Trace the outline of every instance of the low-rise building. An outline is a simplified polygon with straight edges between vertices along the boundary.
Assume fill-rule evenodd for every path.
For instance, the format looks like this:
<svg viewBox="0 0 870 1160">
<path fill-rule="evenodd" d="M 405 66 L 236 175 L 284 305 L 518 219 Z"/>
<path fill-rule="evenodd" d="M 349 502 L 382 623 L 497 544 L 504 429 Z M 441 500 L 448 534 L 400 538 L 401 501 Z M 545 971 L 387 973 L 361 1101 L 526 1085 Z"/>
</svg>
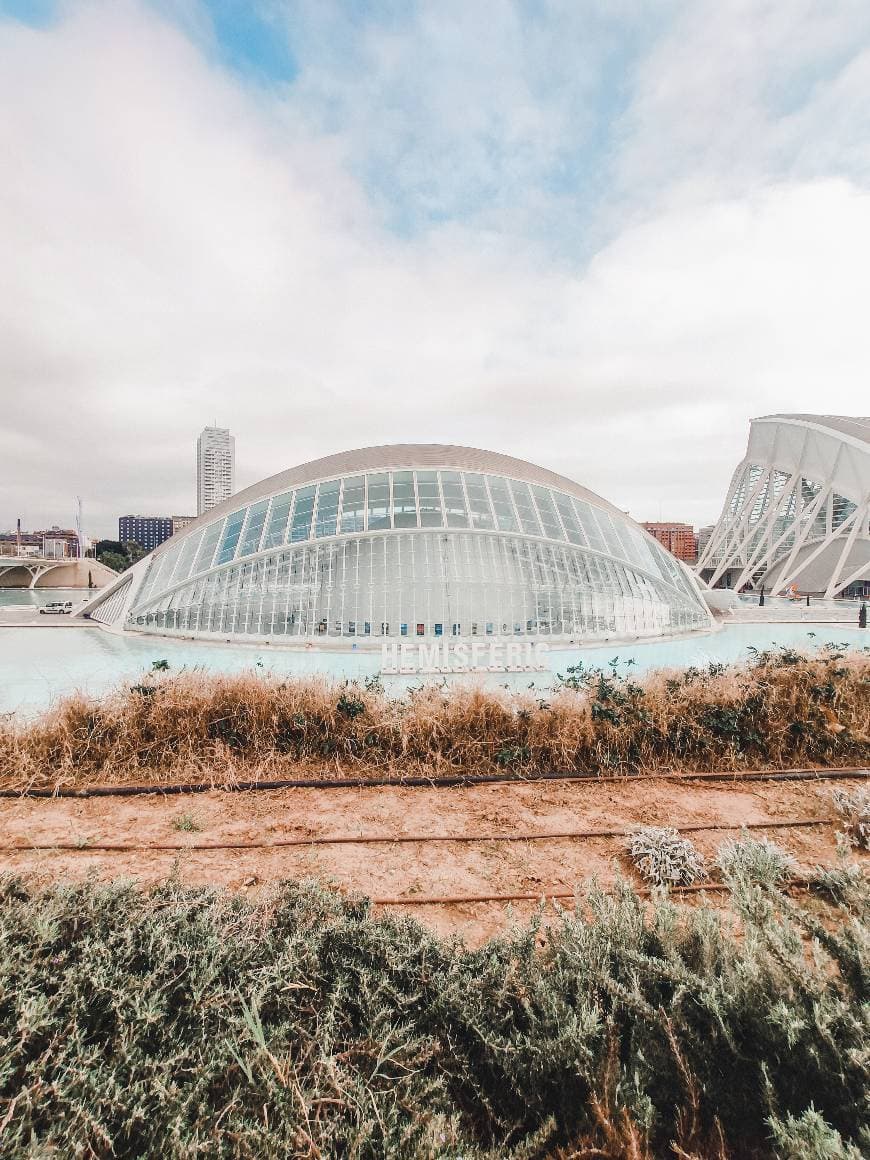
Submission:
<svg viewBox="0 0 870 1160">
<path fill-rule="evenodd" d="M 0 554 L 12 556 L 16 555 L 49 559 L 76 558 L 80 557 L 80 547 L 78 533 L 74 530 L 52 526 L 52 528 L 27 532 L 8 532 L 0 533 Z"/>
<path fill-rule="evenodd" d="M 677 558 L 688 563 L 693 563 L 697 560 L 698 546 L 698 537 L 693 527 L 687 523 L 669 522 L 645 522 L 641 525 L 660 543 Z"/>
<path fill-rule="evenodd" d="M 133 542 L 138 544 L 144 549 L 151 551 L 173 535 L 173 518 L 166 516 L 151 516 L 127 515 L 119 518 L 119 532 L 118 539 L 123 543 Z"/>
</svg>

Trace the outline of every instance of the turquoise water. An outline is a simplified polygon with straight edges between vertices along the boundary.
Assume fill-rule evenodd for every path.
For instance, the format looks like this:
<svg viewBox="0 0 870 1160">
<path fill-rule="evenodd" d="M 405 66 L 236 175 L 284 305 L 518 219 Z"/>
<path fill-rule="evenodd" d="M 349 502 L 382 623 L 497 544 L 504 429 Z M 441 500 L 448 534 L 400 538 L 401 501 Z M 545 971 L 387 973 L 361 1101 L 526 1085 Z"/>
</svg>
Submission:
<svg viewBox="0 0 870 1160">
<path fill-rule="evenodd" d="M 95 628 L 38 628 L 0 627 L 0 712 L 36 712 L 75 690 L 96 697 L 150 669 L 153 661 L 167 659 L 171 671 L 194 668 L 212 672 L 235 672 L 254 669 L 289 675 L 323 674 L 339 679 L 373 676 L 380 670 L 380 652 L 348 651 L 344 652 L 292 651 L 249 646 L 208 644 L 110 634 Z M 682 668 L 717 661 L 727 663 L 747 658 L 749 647 L 766 648 L 777 644 L 809 649 L 827 642 L 846 642 L 852 647 L 870 647 L 870 631 L 836 625 L 798 623 L 790 624 L 734 624 L 708 635 L 673 640 L 584 648 L 552 649 L 548 656 L 549 672 L 536 673 L 492 673 L 449 678 L 520 689 L 549 687 L 556 673 L 579 661 L 600 667 L 615 659 L 618 668 L 625 671 L 631 659 L 635 673 L 668 667 Z M 385 687 L 397 693 L 430 677 L 384 677 Z"/>
</svg>

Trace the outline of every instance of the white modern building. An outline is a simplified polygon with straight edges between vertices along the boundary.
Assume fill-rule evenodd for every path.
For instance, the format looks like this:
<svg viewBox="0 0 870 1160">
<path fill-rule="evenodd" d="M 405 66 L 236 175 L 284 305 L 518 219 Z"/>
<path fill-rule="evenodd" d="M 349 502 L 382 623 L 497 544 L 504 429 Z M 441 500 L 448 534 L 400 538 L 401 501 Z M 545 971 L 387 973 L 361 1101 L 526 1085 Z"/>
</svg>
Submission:
<svg viewBox="0 0 870 1160">
<path fill-rule="evenodd" d="M 227 428 L 205 427 L 197 439 L 197 514 L 201 515 L 228 499 L 235 490 L 235 440 Z"/>
<path fill-rule="evenodd" d="M 735 471 L 721 516 L 699 559 L 696 571 L 712 586 L 761 589 L 774 596 L 790 590 L 826 596 L 857 595 L 870 588 L 870 418 L 799 414 L 763 416 L 752 421 L 746 455 Z"/>
<path fill-rule="evenodd" d="M 340 453 L 302 465 L 260 482 L 203 514 L 130 569 L 88 606 L 87 615 L 118 630 L 224 640 L 374 644 L 404 637 L 586 640 L 656 636 L 710 630 L 711 618 L 696 576 L 615 506 L 567 478 L 513 457 L 470 448 L 440 445 L 390 445 Z"/>
</svg>

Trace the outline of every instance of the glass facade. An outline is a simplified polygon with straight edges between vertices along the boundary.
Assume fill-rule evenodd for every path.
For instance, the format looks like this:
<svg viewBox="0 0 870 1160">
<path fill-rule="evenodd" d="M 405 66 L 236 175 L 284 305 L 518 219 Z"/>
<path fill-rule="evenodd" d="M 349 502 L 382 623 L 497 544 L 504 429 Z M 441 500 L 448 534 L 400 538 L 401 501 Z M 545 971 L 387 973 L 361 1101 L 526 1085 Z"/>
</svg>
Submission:
<svg viewBox="0 0 870 1160">
<path fill-rule="evenodd" d="M 551 487 L 482 472 L 411 469 L 350 474 L 263 498 L 191 533 L 148 561 L 125 624 L 136 631 L 244 638 L 555 636 L 583 639 L 614 635 L 652 635 L 709 628 L 707 609 L 690 575 L 661 547 L 626 518 Z"/>
</svg>

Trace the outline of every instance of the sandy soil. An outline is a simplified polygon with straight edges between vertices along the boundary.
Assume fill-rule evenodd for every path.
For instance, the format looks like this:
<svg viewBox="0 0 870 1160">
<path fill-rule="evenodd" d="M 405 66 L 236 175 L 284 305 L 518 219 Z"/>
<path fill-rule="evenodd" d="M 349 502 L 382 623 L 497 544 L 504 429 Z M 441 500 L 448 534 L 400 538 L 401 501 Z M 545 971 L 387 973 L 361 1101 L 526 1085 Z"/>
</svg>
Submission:
<svg viewBox="0 0 870 1160">
<path fill-rule="evenodd" d="M 533 902 L 414 905 L 419 897 L 572 891 L 595 877 L 604 884 L 629 871 L 621 838 L 562 838 L 545 840 L 314 845 L 244 850 L 194 850 L 198 844 L 225 841 L 275 842 L 282 839 L 370 835 L 531 834 L 549 831 L 632 828 L 635 824 L 734 825 L 831 816 L 831 789 L 851 782 L 688 785 L 650 778 L 615 784 L 521 783 L 445 789 L 385 788 L 275 791 L 75 800 L 8 799 L 0 802 L 0 842 L 5 846 L 74 842 L 82 846 L 72 850 L 0 850 L 0 870 L 21 872 L 45 880 L 95 873 L 108 877 L 129 875 L 149 884 L 174 873 L 189 883 L 211 883 L 254 892 L 279 879 L 315 876 L 376 899 L 403 898 L 403 908 L 442 932 L 457 931 L 474 944 L 535 909 Z M 805 828 L 764 830 L 807 867 L 836 861 L 834 823 Z M 179 850 L 100 851 L 89 847 L 99 843 L 176 844 Z M 690 835 L 700 850 L 711 857 L 726 834 L 712 830 Z M 192 832 L 177 828 L 179 821 L 190 816 L 198 828 Z"/>
</svg>

